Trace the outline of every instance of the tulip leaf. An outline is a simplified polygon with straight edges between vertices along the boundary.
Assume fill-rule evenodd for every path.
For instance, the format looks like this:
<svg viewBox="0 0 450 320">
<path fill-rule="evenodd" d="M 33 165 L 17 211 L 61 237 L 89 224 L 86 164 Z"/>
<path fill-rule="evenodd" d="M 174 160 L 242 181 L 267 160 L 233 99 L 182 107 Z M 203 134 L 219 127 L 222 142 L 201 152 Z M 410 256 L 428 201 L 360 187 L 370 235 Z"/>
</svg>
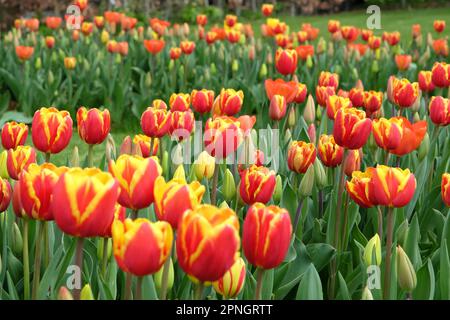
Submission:
<svg viewBox="0 0 450 320">
<path fill-rule="evenodd" d="M 158 299 L 158 295 L 155 286 L 154 281 L 152 276 L 146 276 L 143 278 L 142 285 L 142 299 L 147 300 L 156 300 Z"/>
<path fill-rule="evenodd" d="M 417 286 L 413 292 L 413 298 L 416 300 L 433 300 L 435 291 L 435 278 L 433 266 L 431 260 L 427 259 L 426 263 L 418 270 L 417 275 Z"/>
<path fill-rule="evenodd" d="M 449 300 L 450 298 L 450 260 L 448 252 L 447 241 L 448 240 L 444 239 L 441 246 L 440 251 L 440 273 L 439 277 L 440 281 L 440 291 L 441 299 Z"/>
<path fill-rule="evenodd" d="M 310 264 L 308 268 L 304 274 L 300 282 L 297 293 L 296 298 L 298 300 L 323 300 L 323 293 L 321 280 L 319 275 L 316 269 L 313 264 Z"/>
<path fill-rule="evenodd" d="M 25 123 L 29 124 L 32 120 L 32 117 L 29 117 L 24 114 L 24 113 L 16 111 L 8 111 L 4 113 L 3 113 L 0 119 L 0 127 L 2 127 L 5 123 L 9 121 L 13 121 Z"/>
<path fill-rule="evenodd" d="M 406 240 L 404 246 L 405 252 L 411 261 L 415 269 L 419 268 L 422 264 L 419 247 L 420 235 L 419 225 L 417 215 L 415 215 L 412 220 L 407 232 Z"/>
<path fill-rule="evenodd" d="M 408 219 L 409 219 L 415 207 L 420 195 L 422 194 L 425 184 L 428 179 L 429 175 L 428 162 L 426 161 L 422 161 L 417 168 L 414 173 L 417 183 L 416 189 L 414 195 L 414 196 L 406 207 L 406 215 Z"/>
<path fill-rule="evenodd" d="M 308 254 L 311 258 L 314 265 L 317 271 L 320 272 L 331 260 L 334 256 L 336 252 L 335 248 L 328 244 L 324 243 L 315 243 L 306 245 L 306 247 Z"/>
<path fill-rule="evenodd" d="M 16 285 L 15 285 L 13 280 L 10 275 L 11 274 L 7 271 L 6 275 L 8 287 L 8 291 L 10 299 L 13 300 L 19 300 L 19 296 L 16 289 Z"/>
<path fill-rule="evenodd" d="M 271 300 L 272 298 L 273 291 L 274 273 L 274 269 L 264 271 L 261 293 L 261 298 L 264 300 Z"/>
<path fill-rule="evenodd" d="M 55 283 L 56 285 L 57 279 L 58 271 L 62 272 L 60 262 L 63 252 L 63 247 L 61 244 L 53 256 L 42 277 L 39 285 L 38 294 L 38 299 L 43 299 L 47 298 L 49 287 L 52 292 L 57 292 L 57 288 L 55 288 Z"/>
<path fill-rule="evenodd" d="M 351 300 L 351 299 L 346 282 L 341 273 L 342 272 L 338 272 L 338 281 L 339 287 L 337 297 L 337 299 L 346 300 Z"/>
</svg>

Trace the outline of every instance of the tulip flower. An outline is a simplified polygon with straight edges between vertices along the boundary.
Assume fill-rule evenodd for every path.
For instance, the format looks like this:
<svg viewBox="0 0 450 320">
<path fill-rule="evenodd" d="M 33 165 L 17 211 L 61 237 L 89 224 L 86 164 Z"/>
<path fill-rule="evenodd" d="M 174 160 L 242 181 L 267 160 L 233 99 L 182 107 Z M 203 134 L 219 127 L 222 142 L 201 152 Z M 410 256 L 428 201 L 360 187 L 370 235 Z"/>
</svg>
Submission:
<svg viewBox="0 0 450 320">
<path fill-rule="evenodd" d="M 349 43 L 354 42 L 357 38 L 359 34 L 359 32 L 357 28 L 353 26 L 342 26 L 340 29 L 343 40 L 344 39 Z"/>
<path fill-rule="evenodd" d="M 222 295 L 224 299 L 231 299 L 236 298 L 243 288 L 245 283 L 246 271 L 246 264 L 242 258 L 238 258 L 231 268 L 218 280 L 213 283 L 214 290 L 219 294 Z"/>
<path fill-rule="evenodd" d="M 55 43 L 55 38 L 52 36 L 48 36 L 46 37 L 45 38 L 45 43 L 47 48 L 52 49 L 54 47 Z"/>
<path fill-rule="evenodd" d="M 169 132 L 172 137 L 176 137 L 178 140 L 187 139 L 190 135 L 194 129 L 194 121 L 195 123 L 194 113 L 189 110 L 184 112 L 180 111 L 176 111 L 172 112 L 171 123 L 170 127 Z"/>
<path fill-rule="evenodd" d="M 4 149 L 14 149 L 20 145 L 24 145 L 28 135 L 28 126 L 22 123 L 18 123 L 14 121 L 6 122 L 3 127 L 1 131 L 1 139 L 2 145 Z"/>
<path fill-rule="evenodd" d="M 154 107 L 148 107 L 143 113 L 141 117 L 141 127 L 144 133 L 145 134 L 150 137 L 157 137 L 159 138 L 167 134 L 170 128 L 171 124 L 171 112 L 164 109 L 157 109 Z"/>
<path fill-rule="evenodd" d="M 231 30 L 226 30 L 226 37 L 228 41 L 229 42 L 233 44 L 233 43 L 237 43 L 240 39 L 241 35 L 241 32 L 237 30 L 233 29 L 229 29 Z"/>
<path fill-rule="evenodd" d="M 319 76 L 318 82 L 318 86 L 329 87 L 334 87 L 335 91 L 336 91 L 339 85 L 339 75 L 337 74 L 325 71 L 322 71 Z"/>
<path fill-rule="evenodd" d="M 234 264 L 238 258 L 240 242 L 239 235 L 239 221 L 235 212 L 228 208 L 220 209 L 214 206 L 208 205 L 201 205 L 193 209 L 187 210 L 180 220 L 176 241 L 177 258 L 180 266 L 186 274 L 201 282 L 210 282 L 219 280 Z"/>
<path fill-rule="evenodd" d="M 179 59 L 182 53 L 182 52 L 181 48 L 177 47 L 174 47 L 170 49 L 169 53 L 170 57 L 172 60 L 176 60 Z"/>
<path fill-rule="evenodd" d="M 382 105 L 383 97 L 383 92 L 379 92 L 371 90 L 369 91 L 365 91 L 363 96 L 364 98 L 364 108 L 369 115 L 371 115 L 377 112 L 381 109 Z"/>
<path fill-rule="evenodd" d="M 155 108 L 153 109 L 158 109 L 167 110 L 168 106 L 167 105 L 163 100 L 159 99 L 156 99 L 152 101 L 152 103 L 151 107 Z"/>
<path fill-rule="evenodd" d="M 60 177 L 53 188 L 53 193 L 50 210 L 54 217 L 56 223 L 63 232 L 76 237 L 107 237 L 110 233 L 111 224 L 114 218 L 116 204 L 119 194 L 119 183 L 109 173 L 103 172 L 96 168 L 80 169 L 82 168 L 71 168 Z"/>
<path fill-rule="evenodd" d="M 169 103 L 171 112 L 172 111 L 185 111 L 189 110 L 191 101 L 191 98 L 189 94 L 181 93 L 175 94 L 177 93 L 173 93 L 170 98 Z"/>
<path fill-rule="evenodd" d="M 202 114 L 210 112 L 212 108 L 214 101 L 214 91 L 205 89 L 201 89 L 203 90 L 193 90 L 190 97 L 190 100 L 192 104 L 194 110 Z"/>
<path fill-rule="evenodd" d="M 373 120 L 373 133 L 375 141 L 379 147 L 385 150 L 391 150 L 395 149 L 399 147 L 402 140 L 403 131 L 401 126 L 399 122 L 393 119 L 389 119 L 381 118 Z"/>
<path fill-rule="evenodd" d="M 328 31 L 332 34 L 339 31 L 340 29 L 340 21 L 336 20 L 329 20 L 327 26 Z"/>
<path fill-rule="evenodd" d="M 333 135 L 337 144 L 348 149 L 359 149 L 364 146 L 372 130 L 372 121 L 366 117 L 365 112 L 354 108 L 346 108 L 338 110 L 335 116 L 335 121 L 333 131 Z"/>
<path fill-rule="evenodd" d="M 349 98 L 344 98 L 337 95 L 330 95 L 327 100 L 326 103 L 326 107 L 327 115 L 329 119 L 334 120 L 335 119 L 335 115 L 338 110 L 344 108 L 351 108 L 352 104 Z"/>
<path fill-rule="evenodd" d="M 450 84 L 450 64 L 446 64 L 445 62 L 435 62 L 432 68 L 432 81 L 435 86 L 440 88 L 444 88 L 449 86 Z"/>
<path fill-rule="evenodd" d="M 200 14 L 196 16 L 196 19 L 197 25 L 201 26 L 205 26 L 207 24 L 207 20 L 208 20 L 206 15 L 202 14 Z"/>
<path fill-rule="evenodd" d="M 362 172 L 360 171 L 354 171 L 351 176 L 351 180 L 346 182 L 346 189 L 351 199 L 360 206 L 365 208 L 369 208 L 374 206 L 372 195 L 368 193 L 369 187 L 372 177 L 371 171 Z"/>
<path fill-rule="evenodd" d="M 313 143 L 307 143 L 303 141 L 293 141 L 290 146 L 288 152 L 287 160 L 289 169 L 294 172 L 302 174 L 306 172 L 310 165 L 314 163 L 316 156 L 317 151 Z"/>
<path fill-rule="evenodd" d="M 362 29 L 361 32 L 361 37 L 363 41 L 368 42 L 368 41 L 373 35 L 373 31 L 368 29 Z"/>
<path fill-rule="evenodd" d="M 410 83 L 408 79 L 394 79 L 393 84 L 393 95 L 394 103 L 398 106 L 402 108 L 407 108 L 412 106 L 417 99 L 419 95 L 419 87 L 417 82 Z"/>
<path fill-rule="evenodd" d="M 301 45 L 297 47 L 295 49 L 299 58 L 304 61 L 308 59 L 308 57 L 310 57 L 314 56 L 314 46 L 310 45 Z"/>
<path fill-rule="evenodd" d="M 447 57 L 449 52 L 448 43 L 446 38 L 442 39 L 437 39 L 433 41 L 432 46 L 435 53 L 440 56 Z"/>
<path fill-rule="evenodd" d="M 111 160 L 109 164 L 109 171 L 118 181 L 120 188 L 120 194 L 118 199 L 118 203 L 125 207 L 135 210 L 139 210 L 150 206 L 154 199 L 154 188 L 155 180 L 161 175 L 162 170 L 156 157 L 145 158 L 138 156 L 123 154 L 115 161 Z"/>
<path fill-rule="evenodd" d="M 34 52 L 34 47 L 26 46 L 16 46 L 15 48 L 16 56 L 23 62 L 30 59 Z"/>
<path fill-rule="evenodd" d="M 442 198 L 445 204 L 449 207 L 450 207 L 450 174 L 448 173 L 444 173 L 442 177 L 441 188 L 441 192 Z"/>
<path fill-rule="evenodd" d="M 10 184 L 8 180 L 0 178 L 0 212 L 2 212 L 6 211 L 11 201 L 12 195 L 12 189 Z"/>
<path fill-rule="evenodd" d="M 394 46 L 398 44 L 400 41 L 400 33 L 397 31 L 393 32 L 384 32 L 383 35 L 383 40 L 387 42 L 390 46 Z"/>
<path fill-rule="evenodd" d="M 446 126 L 450 124 L 450 113 L 449 100 L 440 96 L 435 96 L 437 97 L 432 97 L 429 104 L 430 118 L 435 125 L 442 126 Z"/>
<path fill-rule="evenodd" d="M 83 22 L 81 26 L 81 32 L 82 32 L 84 36 L 88 36 L 92 33 L 93 29 L 93 23 L 89 22 Z"/>
<path fill-rule="evenodd" d="M 144 45 L 147 51 L 153 55 L 155 55 L 157 54 L 163 49 L 165 45 L 165 41 L 163 40 L 157 40 L 154 39 L 150 40 L 144 40 Z"/>
<path fill-rule="evenodd" d="M 72 136 L 72 127 L 73 123 L 68 111 L 60 111 L 53 107 L 47 108 L 43 107 L 35 112 L 32 122 L 32 140 L 35 147 L 42 152 L 55 154 L 61 152 L 69 143 Z"/>
<path fill-rule="evenodd" d="M 148 136 L 141 134 L 139 134 L 134 136 L 133 141 L 134 144 L 139 146 L 139 148 L 143 157 L 146 158 L 153 156 L 156 156 L 159 148 L 159 139 L 157 138 L 152 138 Z"/>
<path fill-rule="evenodd" d="M 237 91 L 233 89 L 222 89 L 219 96 L 214 103 L 213 110 L 214 114 L 219 116 L 223 115 L 232 116 L 236 114 L 241 110 L 244 98 L 244 94 L 242 90 Z"/>
<path fill-rule="evenodd" d="M 377 36 L 370 36 L 368 40 L 368 45 L 370 49 L 375 50 L 379 48 L 380 48 L 381 44 L 381 38 Z"/>
<path fill-rule="evenodd" d="M 40 23 L 38 19 L 36 18 L 32 18 L 30 19 L 26 19 L 25 22 L 25 26 L 29 31 L 34 32 L 38 31 Z"/>
<path fill-rule="evenodd" d="M 107 108 L 102 111 L 96 108 L 89 109 L 89 110 L 84 107 L 80 107 L 77 112 L 77 123 L 78 133 L 81 139 L 88 144 L 99 144 L 103 142 L 106 138 L 110 131 L 111 126 L 110 121 L 110 114 Z"/>
<path fill-rule="evenodd" d="M 135 220 L 127 219 L 125 221 L 115 220 L 112 225 L 112 234 L 114 255 L 118 265 L 123 271 L 138 276 L 143 276 L 155 273 L 162 268 L 165 262 L 170 256 L 173 240 L 173 232 L 169 223 L 162 221 L 154 222 L 141 218 Z"/>
<path fill-rule="evenodd" d="M 64 60 L 64 65 L 67 70 L 71 70 L 75 69 L 77 62 L 76 58 L 74 57 L 65 57 Z"/>
<path fill-rule="evenodd" d="M 41 165 L 33 163 L 23 169 L 19 177 L 18 183 L 20 192 L 18 196 L 20 200 L 21 207 L 23 211 L 29 218 L 46 221 L 53 220 L 53 215 L 50 208 L 54 187 L 62 174 L 69 169 L 66 167 L 57 167 L 50 163 L 45 163 Z"/>
<path fill-rule="evenodd" d="M 261 11 L 264 16 L 267 17 L 271 16 L 274 8 L 273 4 L 264 3 L 263 5 L 262 3 Z"/>
<path fill-rule="evenodd" d="M 354 107 L 363 107 L 364 105 L 364 89 L 358 88 L 354 87 L 356 88 L 352 88 L 349 92 L 349 97 Z"/>
<path fill-rule="evenodd" d="M 225 22 L 224 20 L 225 25 L 231 28 L 232 27 L 237 23 L 237 17 L 235 15 L 227 14 L 225 18 Z"/>
<path fill-rule="evenodd" d="M 276 95 L 283 96 L 288 104 L 292 102 L 296 99 L 297 95 L 302 95 L 298 98 L 300 99 L 304 93 L 306 97 L 306 86 L 300 83 L 293 81 L 286 82 L 282 79 L 271 80 L 270 78 L 265 81 L 265 88 L 268 99 L 271 100 Z M 299 92 L 300 89 L 303 92 Z"/>
<path fill-rule="evenodd" d="M 298 55 L 296 50 L 290 49 L 284 49 L 280 48 L 276 50 L 275 59 L 275 65 L 278 72 L 284 75 L 294 74 L 296 70 L 297 66 Z"/>
<path fill-rule="evenodd" d="M 301 83 L 297 83 L 297 89 L 298 87 L 297 93 L 295 97 L 293 102 L 297 103 L 299 104 L 304 102 L 306 98 L 307 92 L 307 88 L 305 84 Z"/>
<path fill-rule="evenodd" d="M 397 126 L 401 128 L 401 139 L 399 144 L 396 148 L 388 149 L 389 152 L 398 156 L 402 156 L 406 154 L 410 153 L 418 148 L 424 138 L 427 131 L 427 121 L 419 121 L 412 124 L 409 121 L 409 120 L 403 117 L 395 117 L 388 120 L 397 124 Z M 392 136 L 386 136 L 387 139 L 396 139 L 395 134 Z M 377 133 L 374 129 L 375 140 Z M 383 147 L 388 147 L 388 143 L 385 142 L 386 145 Z"/>
<path fill-rule="evenodd" d="M 273 194 L 276 182 L 276 176 L 274 171 L 272 171 L 265 167 L 252 164 L 248 169 L 244 170 L 240 173 L 241 177 L 241 181 L 239 190 L 241 198 L 245 203 L 249 205 L 253 204 L 257 202 L 265 203 L 269 202 Z"/>
<path fill-rule="evenodd" d="M 201 201 L 206 188 L 197 181 L 188 184 L 184 181 L 178 179 L 174 179 L 166 182 L 163 177 L 158 177 L 155 182 L 154 187 L 154 206 L 156 214 L 159 220 L 161 220 L 169 222 L 173 229 L 177 229 L 180 219 L 186 210 L 195 208 Z"/>
<path fill-rule="evenodd" d="M 361 166 L 362 157 L 362 153 L 361 149 L 356 149 L 354 150 L 349 150 L 346 155 L 343 164 L 344 168 L 344 172 L 346 176 L 351 177 L 353 172 L 355 171 L 359 171 Z"/>
<path fill-rule="evenodd" d="M 328 98 L 330 96 L 335 95 L 335 91 L 334 87 L 321 86 L 317 86 L 316 89 L 316 99 L 318 104 L 322 107 L 326 107 Z"/>
<path fill-rule="evenodd" d="M 440 33 L 444 31 L 446 24 L 447 23 L 443 20 L 435 20 L 433 23 L 433 27 L 436 32 Z"/>
<path fill-rule="evenodd" d="M 206 35 L 205 39 L 208 45 L 212 45 L 218 38 L 218 36 L 216 32 L 210 31 L 206 33 Z"/>
<path fill-rule="evenodd" d="M 9 149 L 7 157 L 7 169 L 9 177 L 15 180 L 18 180 L 21 172 L 32 163 L 36 163 L 36 152 L 32 147 L 28 146 L 17 146 L 16 149 Z"/>
<path fill-rule="evenodd" d="M 200 180 L 204 178 L 209 179 L 213 176 L 215 168 L 215 158 L 211 156 L 205 151 L 204 151 L 202 152 L 201 152 L 196 160 L 193 165 L 194 171 L 195 174 L 198 180 Z"/>
<path fill-rule="evenodd" d="M 195 44 L 194 42 L 185 40 L 186 41 L 181 41 L 180 46 L 181 49 L 185 55 L 190 55 L 195 49 Z"/>
<path fill-rule="evenodd" d="M 292 227 L 289 212 L 285 209 L 275 206 L 266 206 L 260 203 L 256 203 L 248 209 L 243 225 L 242 244 L 244 253 L 249 263 L 259 268 L 266 269 L 271 269 L 277 267 L 284 259 L 288 251 L 292 234 Z"/>
<path fill-rule="evenodd" d="M 45 21 L 46 25 L 49 29 L 53 29 L 53 30 L 57 29 L 61 26 L 62 22 L 62 19 L 59 17 L 49 16 L 51 17 L 47 17 Z"/>
<path fill-rule="evenodd" d="M 240 123 L 237 119 L 230 117 L 222 116 L 220 117 L 210 118 L 206 121 L 204 139 L 205 149 L 210 155 L 219 159 L 224 159 L 231 153 L 235 152 L 240 144 L 242 139 L 242 134 L 240 128 Z"/>
<path fill-rule="evenodd" d="M 93 20 L 97 28 L 101 29 L 102 27 L 103 29 L 104 23 L 105 18 L 102 16 L 95 16 Z"/>
<path fill-rule="evenodd" d="M 399 70 L 402 71 L 408 70 L 411 63 L 412 59 L 411 55 L 404 55 L 399 54 L 395 55 L 395 62 Z"/>
<path fill-rule="evenodd" d="M 280 121 L 286 114 L 287 108 L 286 99 L 284 96 L 280 95 L 275 95 L 271 98 L 269 108 L 269 115 L 272 120 Z"/>
<path fill-rule="evenodd" d="M 324 135 L 324 134 L 319 137 L 318 148 L 317 146 L 318 151 L 318 155 L 323 164 L 328 167 L 334 168 L 341 164 L 343 159 L 344 149 L 336 143 L 334 137 L 331 135 Z"/>
<path fill-rule="evenodd" d="M 424 92 L 430 92 L 434 90 L 435 86 L 432 80 L 432 72 L 430 71 L 420 71 L 418 75 L 418 81 L 420 90 Z"/>
</svg>

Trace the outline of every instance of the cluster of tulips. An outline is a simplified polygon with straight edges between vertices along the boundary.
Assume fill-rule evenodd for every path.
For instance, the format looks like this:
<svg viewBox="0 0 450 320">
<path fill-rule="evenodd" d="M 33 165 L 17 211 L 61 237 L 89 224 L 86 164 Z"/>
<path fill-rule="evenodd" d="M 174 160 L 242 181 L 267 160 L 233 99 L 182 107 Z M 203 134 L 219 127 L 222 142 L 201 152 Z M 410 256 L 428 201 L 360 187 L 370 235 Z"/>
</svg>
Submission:
<svg viewBox="0 0 450 320">
<path fill-rule="evenodd" d="M 148 31 L 134 18 L 112 11 L 82 22 L 80 30 L 72 30 L 72 40 L 79 41 L 81 32 L 87 45 L 92 34 L 98 33 L 107 51 L 116 57 L 141 57 L 132 37 L 140 40 L 140 47 L 146 49 L 149 74 L 156 74 L 165 60 L 159 56 L 167 54 L 173 68 L 182 69 L 184 80 L 164 78 L 174 86 L 166 99 L 152 98 L 139 114 L 142 133 L 124 139 L 119 154 L 110 127 L 124 115 L 124 107 L 92 108 L 80 107 L 75 112 L 46 106 L 36 110 L 31 120 L 32 146 L 28 145 L 29 125 L 10 120 L 2 126 L 1 140 L 4 150 L 0 155 L 0 200 L 3 268 L 0 273 L 1 297 L 31 299 L 144 299 L 284 298 L 313 299 L 343 299 L 450 298 L 450 283 L 442 277 L 450 272 L 449 253 L 450 223 L 443 212 L 450 204 L 449 148 L 446 143 L 450 114 L 447 95 L 450 85 L 450 66 L 440 60 L 448 55 L 447 39 L 430 37 L 423 48 L 420 25 L 413 25 L 412 55 L 402 54 L 399 32 L 386 32 L 380 37 L 352 26 L 341 26 L 339 21 L 329 20 L 330 43 L 321 38 L 314 48 L 320 30 L 306 23 L 298 32 L 290 34 L 288 24 L 272 17 L 273 5 L 263 4 L 261 11 L 268 21 L 260 27 L 266 46 L 258 48 L 251 25 L 241 24 L 235 15 L 226 15 L 223 26 L 207 28 L 208 16 L 197 15 L 197 41 L 188 40 L 189 25 L 174 25 L 157 18 L 150 18 Z M 212 55 L 218 42 L 226 41 L 230 57 L 224 58 L 224 74 L 238 75 L 239 47 L 247 40 L 248 60 L 258 62 L 257 75 L 262 92 L 245 83 L 216 87 L 192 85 L 190 59 L 199 48 L 208 54 L 198 58 L 208 68 L 215 68 Z M 25 70 L 35 47 L 19 45 L 24 31 L 35 42 L 39 29 L 39 19 L 19 19 L 9 40 L 16 43 L 15 51 Z M 365 84 L 360 78 L 356 83 L 321 58 L 339 51 L 349 64 L 371 62 L 367 67 L 374 73 Z M 76 117 L 76 128 L 81 141 L 89 146 L 83 162 L 76 146 L 64 167 L 52 163 L 73 139 L 73 113 Z M 180 154 L 190 148 L 197 130 L 204 130 L 199 151 L 186 163 L 175 163 Z M 392 74 L 382 86 L 378 63 L 381 54 L 395 62 L 397 74 Z M 67 84 L 71 88 L 79 56 L 64 56 Z M 369 286 L 367 267 L 383 266 L 383 280 L 378 287 Z M 62 26 L 62 17 L 46 17 L 45 24 L 54 34 Z M 67 271 L 71 263 L 78 267 L 80 279 L 71 285 Z M 444 31 L 446 22 L 435 20 L 433 27 L 438 34 Z M 55 46 L 55 36 L 45 36 L 45 46 L 50 50 Z M 114 103 L 116 87 L 112 85 L 107 101 Z M 95 153 L 104 147 L 105 158 L 96 162 Z M 84 12 L 88 1 L 77 0 L 75 4 Z M 258 59 L 259 52 L 267 52 L 267 65 Z M 413 59 L 425 70 L 410 70 Z M 435 275 L 440 274 L 438 294 L 435 290 Z M 268 130 L 268 136 L 258 135 L 256 128 Z M 262 102 L 249 107 L 245 100 Z M 244 72 L 256 69 L 246 64 Z M 184 63 L 174 63 L 184 55 Z M 69 99 L 76 96 L 69 88 Z M 355 43 L 360 36 L 364 43 Z"/>
</svg>

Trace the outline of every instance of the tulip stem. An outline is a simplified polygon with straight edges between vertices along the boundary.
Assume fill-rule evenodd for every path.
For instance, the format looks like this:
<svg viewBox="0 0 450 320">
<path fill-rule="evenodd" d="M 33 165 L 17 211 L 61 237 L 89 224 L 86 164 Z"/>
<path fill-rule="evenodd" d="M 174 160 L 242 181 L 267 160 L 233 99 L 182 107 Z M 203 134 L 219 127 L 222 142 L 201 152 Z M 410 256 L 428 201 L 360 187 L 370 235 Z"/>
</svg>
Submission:
<svg viewBox="0 0 450 320">
<path fill-rule="evenodd" d="M 83 247 L 84 243 L 83 238 L 79 237 L 80 238 L 76 238 L 76 242 L 75 261 L 75 265 L 79 268 L 81 277 L 82 276 L 83 260 Z M 81 288 L 82 287 L 78 288 L 74 288 L 74 300 L 80 300 Z"/>
<path fill-rule="evenodd" d="M 45 162 L 49 163 L 50 161 L 51 153 L 47 152 L 46 154 L 45 152 Z"/>
<path fill-rule="evenodd" d="M 381 206 L 377 206 L 377 210 L 378 214 L 377 213 L 378 221 L 378 234 L 380 238 L 380 240 L 383 239 L 383 216 L 382 211 L 380 207 Z"/>
<path fill-rule="evenodd" d="M 341 248 L 341 250 L 344 250 L 345 248 L 345 243 L 347 235 L 348 214 L 348 210 L 349 200 L 348 193 L 345 193 L 344 212 L 344 220 L 343 231 L 343 235 L 342 240 L 340 244 Z"/>
<path fill-rule="evenodd" d="M 130 273 L 126 273 L 125 290 L 125 294 L 124 299 L 126 300 L 130 300 L 131 298 L 131 294 L 132 278 L 132 274 Z"/>
<path fill-rule="evenodd" d="M 93 167 L 93 149 L 94 145 L 90 144 L 88 146 L 88 167 Z"/>
<path fill-rule="evenodd" d="M 197 286 L 196 287 L 195 294 L 194 296 L 195 300 L 202 300 L 203 293 L 204 289 L 204 285 L 203 282 L 199 282 Z"/>
<path fill-rule="evenodd" d="M 48 233 L 49 233 L 48 227 L 48 223 L 44 221 L 43 226 L 43 232 L 44 232 L 43 236 L 44 248 L 43 247 L 44 252 L 43 257 L 44 255 L 44 268 L 46 268 L 48 266 L 50 258 L 49 241 L 49 237 Z"/>
<path fill-rule="evenodd" d="M 139 210 L 133 210 L 131 216 L 132 220 L 134 220 L 138 218 L 138 216 Z"/>
<path fill-rule="evenodd" d="M 35 249 L 34 270 L 33 284 L 32 291 L 32 299 L 35 300 L 37 299 L 37 295 L 39 284 L 40 279 L 41 259 L 41 244 L 43 239 L 44 229 L 44 223 L 43 221 L 39 221 L 39 225 L 38 234 L 36 241 Z"/>
<path fill-rule="evenodd" d="M 318 193 L 319 209 L 319 218 L 322 218 L 323 214 L 324 204 L 323 194 L 323 190 L 321 188 Z"/>
<path fill-rule="evenodd" d="M 175 243 L 175 239 L 174 237 L 172 244 L 172 246 L 170 254 L 167 258 L 163 266 L 163 270 L 161 286 L 161 290 L 160 299 L 162 300 L 166 300 L 167 296 L 167 288 L 169 276 L 170 266 L 171 256 L 172 256 L 174 252 Z"/>
<path fill-rule="evenodd" d="M 303 205 L 304 197 L 300 197 L 299 200 L 298 206 L 296 212 L 295 219 L 294 217 L 294 222 L 293 235 L 295 236 L 298 226 L 298 225 L 300 218 Z M 300 238 L 301 240 L 301 237 Z"/>
<path fill-rule="evenodd" d="M 261 294 L 262 288 L 262 284 L 265 270 L 261 268 L 258 268 L 257 271 L 257 279 L 255 294 L 255 300 L 261 300 L 262 298 Z"/>
<path fill-rule="evenodd" d="M 135 300 L 142 300 L 142 286 L 143 278 L 145 277 L 140 276 L 138 278 L 137 276 L 136 292 L 136 296 Z"/>
<path fill-rule="evenodd" d="M 28 219 L 25 218 L 23 221 L 23 261 L 24 283 L 24 300 L 29 300 L 30 296 L 30 280 L 29 259 L 29 250 L 28 246 L 29 228 L 29 223 Z"/>
<path fill-rule="evenodd" d="M 104 237 L 106 238 L 103 238 L 103 244 L 102 263 L 102 274 L 104 279 L 106 280 L 107 273 L 108 255 L 108 238 Z"/>
<path fill-rule="evenodd" d="M 216 199 L 217 189 L 219 170 L 221 169 L 216 164 L 213 177 L 213 183 L 211 191 L 211 203 L 212 205 L 216 205 Z"/>
<path fill-rule="evenodd" d="M 392 207 L 388 207 L 388 215 L 387 217 L 388 221 L 387 228 L 386 251 L 386 255 L 385 274 L 383 288 L 384 288 L 383 295 L 384 300 L 389 299 L 390 295 L 391 275 L 391 256 L 393 237 L 394 220 L 393 209 Z"/>
</svg>

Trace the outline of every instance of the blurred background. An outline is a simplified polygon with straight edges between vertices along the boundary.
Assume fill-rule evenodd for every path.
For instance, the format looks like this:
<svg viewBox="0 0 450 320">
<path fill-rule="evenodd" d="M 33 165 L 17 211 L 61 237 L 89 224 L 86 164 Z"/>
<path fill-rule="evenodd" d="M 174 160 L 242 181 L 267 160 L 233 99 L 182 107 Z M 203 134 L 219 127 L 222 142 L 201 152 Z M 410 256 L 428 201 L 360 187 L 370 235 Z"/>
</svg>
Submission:
<svg viewBox="0 0 450 320">
<path fill-rule="evenodd" d="M 328 14 L 345 11 L 358 10 L 363 10 L 369 5 L 374 4 L 378 5 L 383 9 L 408 9 L 426 7 L 441 7 L 450 5 L 450 1 L 438 0 L 434 1 L 424 0 L 90 0 L 88 15 L 93 15 L 108 10 L 118 10 L 134 16 L 144 22 L 148 16 L 158 16 L 176 22 L 194 22 L 197 13 L 206 13 L 209 17 L 209 21 L 220 22 L 225 13 L 234 13 L 245 19 L 251 19 L 260 17 L 259 9 L 262 3 L 274 3 L 277 13 L 285 15 L 307 15 Z M 63 15 L 71 1 L 57 0 L 0 0 L 0 28 L 4 29 L 10 26 L 14 18 L 34 16 L 40 17 L 51 14 Z"/>
</svg>

